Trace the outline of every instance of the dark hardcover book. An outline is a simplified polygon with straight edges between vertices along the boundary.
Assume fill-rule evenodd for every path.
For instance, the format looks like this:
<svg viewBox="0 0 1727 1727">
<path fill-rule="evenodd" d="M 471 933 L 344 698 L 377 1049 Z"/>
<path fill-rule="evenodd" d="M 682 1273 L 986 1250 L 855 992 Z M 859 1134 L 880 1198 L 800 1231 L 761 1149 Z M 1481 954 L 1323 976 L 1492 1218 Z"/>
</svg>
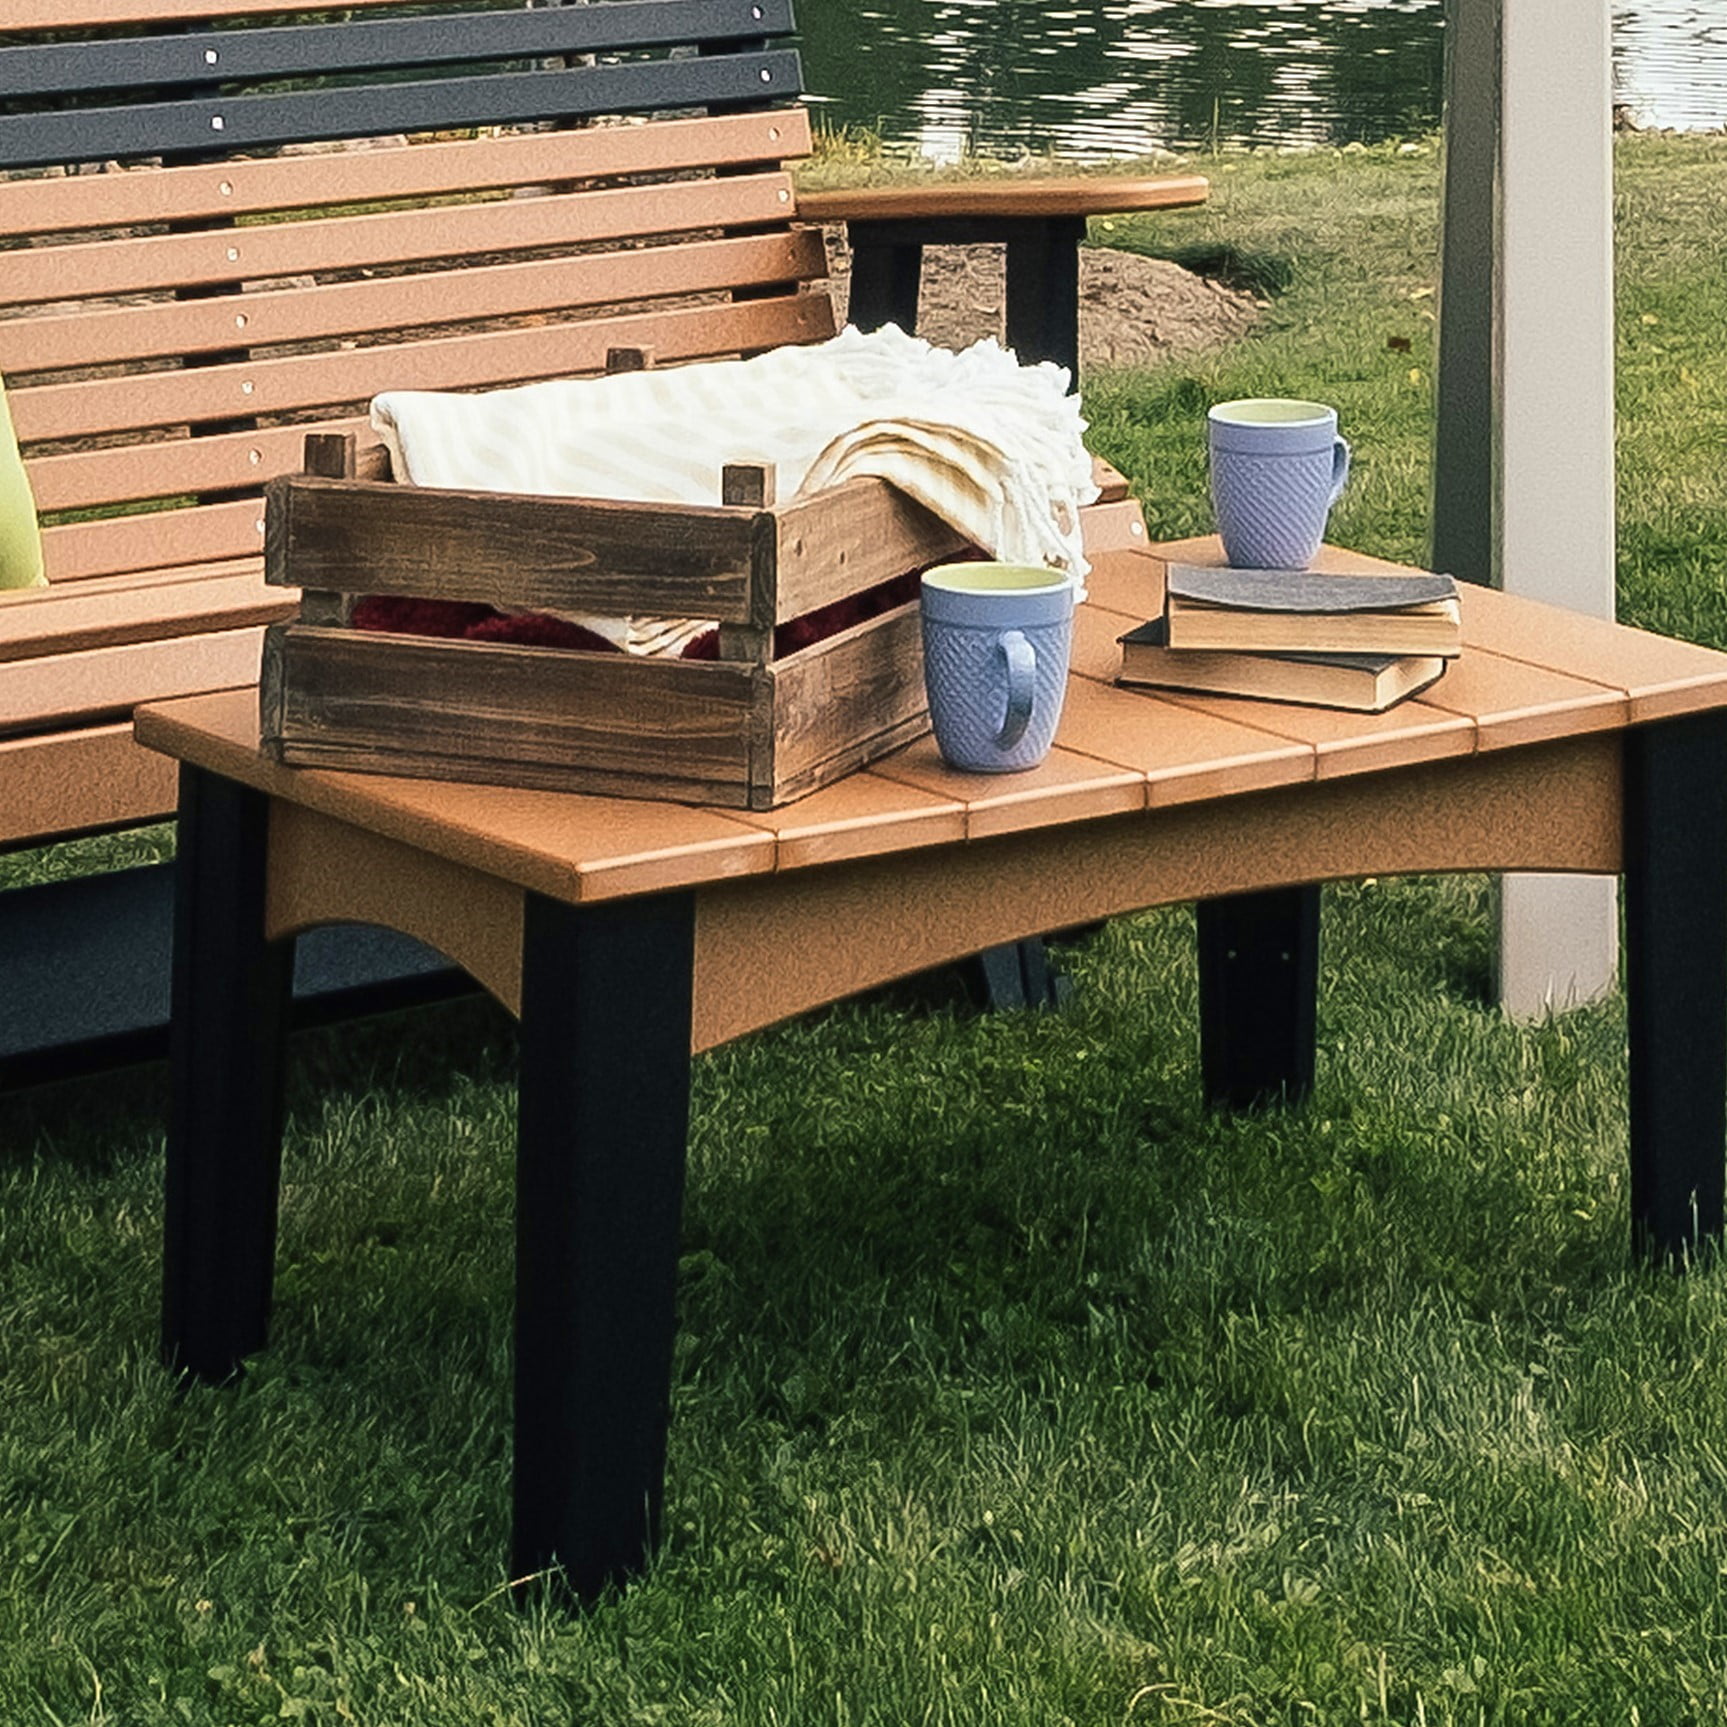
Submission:
<svg viewBox="0 0 1727 1727">
<path fill-rule="evenodd" d="M 1448 663 L 1443 656 L 1334 653 L 1285 654 L 1170 648 L 1164 618 L 1156 618 L 1121 637 L 1122 663 L 1118 683 L 1275 700 L 1377 714 L 1436 682 Z"/>
<path fill-rule="evenodd" d="M 1350 574 L 1201 567 L 1174 563 L 1168 566 L 1166 612 L 1169 648 L 1287 653 L 1350 653 L 1391 655 L 1454 656 L 1461 651 L 1461 619 L 1456 583 L 1450 576 L 1421 572 Z"/>
</svg>

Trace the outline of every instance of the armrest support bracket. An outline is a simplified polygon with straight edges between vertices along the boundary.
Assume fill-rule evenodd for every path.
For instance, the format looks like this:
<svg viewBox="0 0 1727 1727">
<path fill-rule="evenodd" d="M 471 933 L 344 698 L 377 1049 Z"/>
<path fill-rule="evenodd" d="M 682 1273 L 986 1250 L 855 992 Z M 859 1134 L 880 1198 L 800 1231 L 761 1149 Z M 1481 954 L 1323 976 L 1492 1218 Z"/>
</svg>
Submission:
<svg viewBox="0 0 1727 1727">
<path fill-rule="evenodd" d="M 915 329 L 923 250 L 926 245 L 1006 243 L 1006 342 L 1026 364 L 1048 359 L 1064 367 L 1078 381 L 1078 249 L 1087 232 L 1085 218 L 1032 216 L 1020 218 L 936 218 L 852 222 L 849 231 L 853 257 L 849 321 L 866 331 L 892 321 L 909 331 Z"/>
</svg>

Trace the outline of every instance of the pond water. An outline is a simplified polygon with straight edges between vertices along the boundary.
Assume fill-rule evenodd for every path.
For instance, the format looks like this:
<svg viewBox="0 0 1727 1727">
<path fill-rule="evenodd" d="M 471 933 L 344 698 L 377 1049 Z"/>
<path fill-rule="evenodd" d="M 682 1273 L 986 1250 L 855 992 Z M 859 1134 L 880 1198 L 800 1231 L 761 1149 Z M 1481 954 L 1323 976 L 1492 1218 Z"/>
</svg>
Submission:
<svg viewBox="0 0 1727 1727">
<path fill-rule="evenodd" d="M 1439 122 L 1443 0 L 799 0 L 806 78 L 821 124 L 877 130 L 887 141 L 947 160 L 968 149 L 997 154 L 1045 150 L 1076 158 L 1144 154 L 1160 147 L 1192 152 L 1222 146 L 1370 142 L 1432 130 Z M 1704 129 L 1727 126 L 1727 0 L 1629 0 L 1615 6 L 1615 97 L 1641 125 Z"/>
</svg>

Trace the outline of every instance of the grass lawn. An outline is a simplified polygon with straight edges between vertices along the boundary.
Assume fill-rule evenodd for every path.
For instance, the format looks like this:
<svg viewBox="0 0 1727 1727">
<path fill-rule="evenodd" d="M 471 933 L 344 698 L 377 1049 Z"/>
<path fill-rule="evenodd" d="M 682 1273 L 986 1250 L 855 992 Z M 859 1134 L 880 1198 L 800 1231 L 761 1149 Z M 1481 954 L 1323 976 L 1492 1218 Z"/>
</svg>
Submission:
<svg viewBox="0 0 1727 1727">
<path fill-rule="evenodd" d="M 1081 988 L 1065 1016 L 972 1018 L 904 996 L 852 1005 L 745 1040 L 698 1062 L 665 1549 L 636 1588 L 581 1617 L 509 1604 L 505 1573 L 513 1044 L 506 1020 L 478 1003 L 298 1041 L 291 1084 L 275 1342 L 238 1389 L 174 1392 L 155 1362 L 163 1077 L 157 1069 L 0 1100 L 0 1723 L 226 1727 L 262 1722 L 787 1727 L 1120 1723 L 1706 1724 L 1727 1718 L 1727 1286 L 1714 1263 L 1685 1278 L 1628 1262 L 1621 1003 L 1518 1029 L 1489 1007 L 1488 886 L 1468 878 L 1356 884 L 1327 893 L 1319 1087 L 1308 1109 L 1240 1120 L 1200 1112 L 1190 912 L 1121 919 L 1070 958 Z M 1096 446 L 1136 479 L 1157 535 L 1204 527 L 1203 408 L 1229 395 L 1289 392 L 1336 401 L 1359 463 L 1334 534 L 1367 550 L 1420 560 L 1425 549 L 1437 160 L 1415 151 L 1220 159 L 1211 206 L 1099 235 L 1144 250 L 1205 249 L 1281 287 L 1255 336 L 1207 359 L 1092 380 Z M 1727 391 L 1718 338 L 1727 321 L 1727 138 L 1621 142 L 1622 612 L 1631 620 L 1727 646 Z M 89 847 L 7 861 L 7 880 L 80 865 Z"/>
</svg>

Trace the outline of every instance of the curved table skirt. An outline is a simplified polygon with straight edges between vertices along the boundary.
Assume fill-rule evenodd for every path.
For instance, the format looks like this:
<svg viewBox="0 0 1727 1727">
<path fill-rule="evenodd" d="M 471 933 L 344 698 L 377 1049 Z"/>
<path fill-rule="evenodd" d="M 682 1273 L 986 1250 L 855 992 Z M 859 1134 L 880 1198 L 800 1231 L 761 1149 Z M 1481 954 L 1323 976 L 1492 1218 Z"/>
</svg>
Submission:
<svg viewBox="0 0 1727 1727">
<path fill-rule="evenodd" d="M 713 884 L 696 890 L 692 1042 L 697 1051 L 870 988 L 1039 932 L 1162 905 L 1363 876 L 1487 870 L 1617 873 L 1624 864 L 1620 734 L 1600 733 L 1544 745 L 1150 811 Z M 275 804 L 265 932 L 274 939 L 335 921 L 380 924 L 428 944 L 459 964 L 513 1014 L 521 1010 L 523 907 L 528 890 L 297 804 Z"/>
</svg>

